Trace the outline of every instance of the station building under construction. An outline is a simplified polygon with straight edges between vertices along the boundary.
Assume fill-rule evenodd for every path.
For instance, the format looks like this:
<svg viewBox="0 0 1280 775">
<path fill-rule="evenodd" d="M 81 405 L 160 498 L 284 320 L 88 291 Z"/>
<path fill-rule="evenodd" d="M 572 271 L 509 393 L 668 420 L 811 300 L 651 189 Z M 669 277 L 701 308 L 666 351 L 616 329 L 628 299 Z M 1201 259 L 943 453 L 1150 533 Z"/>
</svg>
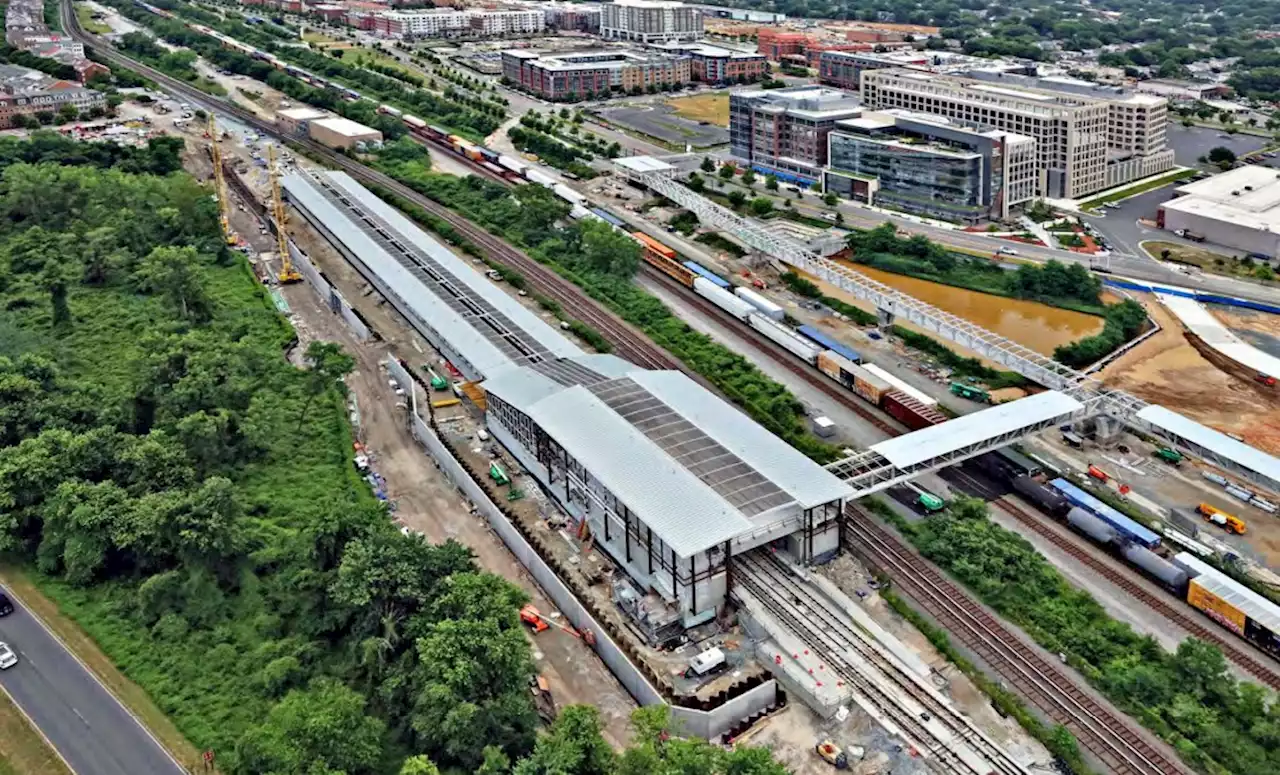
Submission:
<svg viewBox="0 0 1280 775">
<path fill-rule="evenodd" d="M 343 172 L 289 174 L 282 184 L 290 202 L 471 384 L 466 393 L 484 408 L 487 428 L 575 521 L 585 522 L 595 541 L 636 584 L 660 596 L 686 627 L 711 619 L 722 609 L 728 593 L 730 556 L 770 542 L 805 562 L 838 550 L 838 518 L 853 489 L 681 372 L 647 370 L 612 355 L 588 354 L 445 247 Z"/>
</svg>

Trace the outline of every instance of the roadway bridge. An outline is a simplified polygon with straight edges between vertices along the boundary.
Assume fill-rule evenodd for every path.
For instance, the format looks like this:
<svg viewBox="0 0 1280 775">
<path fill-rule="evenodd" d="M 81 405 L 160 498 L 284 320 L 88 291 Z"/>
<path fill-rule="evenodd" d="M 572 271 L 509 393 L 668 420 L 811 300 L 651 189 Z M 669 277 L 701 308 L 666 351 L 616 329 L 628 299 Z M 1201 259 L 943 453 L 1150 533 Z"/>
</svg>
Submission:
<svg viewBox="0 0 1280 775">
<path fill-rule="evenodd" d="M 1125 392 L 1105 387 L 1100 381 L 975 324 L 905 294 L 817 254 L 795 240 L 721 206 L 692 191 L 678 179 L 682 171 L 657 159 L 633 157 L 614 162 L 620 174 L 695 213 L 703 224 L 724 231 L 763 254 L 809 274 L 861 300 L 875 304 L 882 326 L 900 321 L 940 337 L 1023 376 L 1080 405 L 1058 417 L 1076 420 L 1099 414 L 1109 416 L 1142 433 L 1157 437 L 1241 478 L 1273 492 L 1280 492 L 1280 460 L 1212 429 Z M 935 461 L 916 461 L 902 468 L 873 448 L 830 465 L 829 469 L 851 482 L 863 494 L 882 489 L 914 476 L 986 452 L 1057 422 L 1044 418 L 1029 420 L 1022 429 L 1010 428 L 982 440 L 965 442 L 950 451 L 945 443 L 935 448 Z M 976 414 L 984 425 L 998 407 Z M 934 430 L 929 429 L 902 437 L 906 440 Z"/>
</svg>

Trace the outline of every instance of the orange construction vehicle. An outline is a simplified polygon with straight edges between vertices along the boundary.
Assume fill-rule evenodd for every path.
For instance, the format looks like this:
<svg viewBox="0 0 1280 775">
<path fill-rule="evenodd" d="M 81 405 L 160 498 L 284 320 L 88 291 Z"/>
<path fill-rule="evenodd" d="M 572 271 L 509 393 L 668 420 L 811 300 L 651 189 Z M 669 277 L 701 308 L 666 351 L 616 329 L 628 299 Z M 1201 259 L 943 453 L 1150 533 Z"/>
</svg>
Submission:
<svg viewBox="0 0 1280 775">
<path fill-rule="evenodd" d="M 1093 478 L 1103 483 L 1109 482 L 1110 477 L 1106 472 L 1096 466 L 1091 464 L 1088 468 L 1088 475 Z"/>
<path fill-rule="evenodd" d="M 528 603 L 520 611 L 520 619 L 532 629 L 535 634 L 540 633 L 552 627 L 559 629 L 575 637 L 584 639 L 589 643 L 594 643 L 594 638 L 590 637 L 590 630 L 581 632 L 568 625 L 542 615 L 534 605 Z"/>
<path fill-rule="evenodd" d="M 1226 531 L 1240 535 L 1246 534 L 1247 529 L 1246 525 L 1242 519 L 1206 503 L 1202 503 L 1197 506 L 1197 511 L 1204 516 L 1205 520 L 1223 527 Z"/>
</svg>

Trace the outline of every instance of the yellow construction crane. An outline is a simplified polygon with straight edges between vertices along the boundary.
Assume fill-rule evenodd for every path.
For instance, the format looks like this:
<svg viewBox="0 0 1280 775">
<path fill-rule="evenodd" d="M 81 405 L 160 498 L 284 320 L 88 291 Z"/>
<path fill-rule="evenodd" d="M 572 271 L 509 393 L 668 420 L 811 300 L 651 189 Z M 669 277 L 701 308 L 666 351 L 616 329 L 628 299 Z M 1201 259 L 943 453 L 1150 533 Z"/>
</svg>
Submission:
<svg viewBox="0 0 1280 775">
<path fill-rule="evenodd" d="M 281 193 L 280 178 L 274 145 L 268 145 L 269 168 L 268 168 L 271 185 L 273 214 L 277 237 L 278 249 L 281 265 L 281 269 L 277 277 L 281 284 L 287 284 L 301 281 L 302 277 L 293 266 L 288 248 L 288 239 L 286 229 L 287 217 Z"/>
<path fill-rule="evenodd" d="M 222 158 L 216 121 L 214 115 L 210 112 L 208 120 L 208 135 L 210 139 L 215 182 L 215 192 L 219 207 L 220 221 L 227 245 L 235 245 L 236 241 L 230 225 L 230 203 L 227 193 L 222 164 Z"/>
</svg>

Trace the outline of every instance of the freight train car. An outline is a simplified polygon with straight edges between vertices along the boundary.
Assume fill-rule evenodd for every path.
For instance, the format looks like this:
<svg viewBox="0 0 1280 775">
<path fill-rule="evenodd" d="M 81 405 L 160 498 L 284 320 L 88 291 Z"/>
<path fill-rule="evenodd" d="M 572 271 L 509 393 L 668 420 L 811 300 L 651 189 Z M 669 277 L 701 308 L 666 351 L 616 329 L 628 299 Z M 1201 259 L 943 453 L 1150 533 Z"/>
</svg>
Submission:
<svg viewBox="0 0 1280 775">
<path fill-rule="evenodd" d="M 1056 517 L 1060 517 L 1067 513 L 1071 506 L 1069 501 L 1060 493 L 1054 489 L 1046 486 L 1028 476 L 1022 475 L 1013 478 L 1011 485 L 1016 493 L 1045 513 Z"/>
<path fill-rule="evenodd" d="M 811 365 L 815 364 L 822 351 L 808 340 L 795 334 L 793 330 L 766 317 L 746 299 L 741 299 L 756 311 L 747 319 L 748 325 L 769 339 Z"/>
<path fill-rule="evenodd" d="M 1280 607 L 1247 587 L 1192 555 L 1184 552 L 1173 557 L 1173 564 L 1186 572 L 1189 578 L 1186 594 L 1187 602 L 1219 623 L 1273 655 L 1280 656 Z"/>
<path fill-rule="evenodd" d="M 591 208 L 591 212 L 602 220 L 619 229 L 626 230 L 626 225 L 622 220 L 601 208 Z"/>
<path fill-rule="evenodd" d="M 948 418 L 934 407 L 924 405 L 913 398 L 895 389 L 891 389 L 883 394 L 880 405 L 888 413 L 911 430 L 918 430 L 945 422 Z"/>
<path fill-rule="evenodd" d="M 797 329 L 800 334 L 814 341 L 828 350 L 834 351 L 854 363 L 860 363 L 862 359 L 859 353 L 814 327 L 809 325 L 802 325 Z"/>
<path fill-rule="evenodd" d="M 1177 594 L 1182 594 L 1188 582 L 1188 574 L 1184 569 L 1180 568 L 1151 551 L 1135 544 L 1126 544 L 1121 549 L 1121 555 L 1128 563 L 1141 571 L 1171 591 Z"/>
<path fill-rule="evenodd" d="M 779 305 L 752 290 L 742 286 L 738 286 L 733 290 L 736 295 L 754 306 L 761 315 L 775 321 L 782 321 L 786 315 L 784 309 Z"/>
<path fill-rule="evenodd" d="M 1074 506 L 1085 509 L 1114 528 L 1119 536 L 1126 541 L 1132 542 L 1149 549 L 1156 549 L 1160 544 L 1160 536 L 1109 506 L 1065 479 L 1059 478 L 1050 482 L 1050 486 L 1057 490 Z"/>
<path fill-rule="evenodd" d="M 1083 508 L 1073 507 L 1067 512 L 1066 521 L 1070 526 L 1097 543 L 1107 545 L 1115 541 L 1118 535 L 1115 529 Z"/>
<path fill-rule="evenodd" d="M 854 370 L 857 365 L 842 355 L 831 350 L 827 350 L 818 355 L 815 364 L 819 371 L 852 391 L 855 377 Z"/>
<path fill-rule="evenodd" d="M 711 271 L 694 261 L 685 261 L 682 265 L 695 274 L 699 275 L 713 284 L 727 291 L 732 287 L 730 283 L 715 273 Z"/>
<path fill-rule="evenodd" d="M 865 368 L 900 391 L 921 403 L 930 406 L 936 406 L 938 402 L 930 396 L 880 367 L 873 364 L 865 364 Z"/>
<path fill-rule="evenodd" d="M 754 309 L 751 305 L 703 277 L 699 276 L 693 279 L 693 286 L 694 292 L 741 321 L 747 321 L 748 317 L 753 315 Z"/>
</svg>

